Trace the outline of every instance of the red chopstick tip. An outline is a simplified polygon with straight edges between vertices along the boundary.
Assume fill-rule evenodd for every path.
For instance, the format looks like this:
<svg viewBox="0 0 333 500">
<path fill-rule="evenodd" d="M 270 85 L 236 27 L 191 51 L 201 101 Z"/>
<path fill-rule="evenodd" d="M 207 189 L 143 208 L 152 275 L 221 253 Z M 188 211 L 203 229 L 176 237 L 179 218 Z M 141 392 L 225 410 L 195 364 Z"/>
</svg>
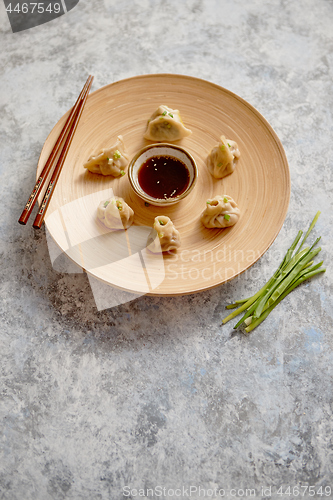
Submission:
<svg viewBox="0 0 333 500">
<path fill-rule="evenodd" d="M 39 222 L 34 221 L 36 222 L 33 223 L 33 228 L 36 229 L 40 229 L 43 221 Z"/>
<path fill-rule="evenodd" d="M 27 222 L 29 218 L 30 212 L 30 210 L 28 210 L 25 208 L 22 213 L 18 221 L 18 223 L 22 225 L 26 225 Z"/>
<path fill-rule="evenodd" d="M 33 223 L 33 227 L 36 229 L 40 229 L 42 225 L 44 218 L 44 214 L 40 214 L 38 213 Z"/>
</svg>

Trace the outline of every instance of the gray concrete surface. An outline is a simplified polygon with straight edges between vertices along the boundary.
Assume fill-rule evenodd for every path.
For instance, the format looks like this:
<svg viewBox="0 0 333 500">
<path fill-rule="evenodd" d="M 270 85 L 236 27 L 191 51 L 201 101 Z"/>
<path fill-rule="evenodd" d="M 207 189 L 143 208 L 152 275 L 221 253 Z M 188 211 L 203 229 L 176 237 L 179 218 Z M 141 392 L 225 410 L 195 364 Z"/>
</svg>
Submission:
<svg viewBox="0 0 333 500">
<path fill-rule="evenodd" d="M 332 250 L 333 8 L 332 1 L 236 0 L 127 0 L 81 1 L 70 13 L 41 26 L 13 34 L 2 1 L 0 5 L 1 50 L 0 57 L 1 148 L 0 153 L 0 186 L 1 394 L 0 499 L 11 500 L 89 499 L 162 498 L 222 498 L 242 498 L 297 498 L 297 486 L 303 498 L 333 498 L 333 492 L 332 305 Z M 139 74 L 163 72 L 191 75 L 212 81 L 243 97 L 261 112 L 279 135 L 289 160 L 292 184 L 290 206 L 283 228 L 269 251 L 248 272 L 228 284 L 200 294 L 174 298 L 144 297 L 98 313 L 86 275 L 53 270 L 44 233 L 16 223 L 34 180 L 39 153 L 51 128 L 71 105 L 88 73 L 95 74 L 93 90 L 114 81 Z M 228 302 L 255 291 L 275 268 L 278 253 L 286 250 L 298 229 L 305 229 L 317 210 L 323 211 L 313 234 L 322 237 L 322 254 L 328 268 L 326 274 L 292 292 L 250 336 L 233 332 L 232 325 L 220 326 Z"/>
</svg>

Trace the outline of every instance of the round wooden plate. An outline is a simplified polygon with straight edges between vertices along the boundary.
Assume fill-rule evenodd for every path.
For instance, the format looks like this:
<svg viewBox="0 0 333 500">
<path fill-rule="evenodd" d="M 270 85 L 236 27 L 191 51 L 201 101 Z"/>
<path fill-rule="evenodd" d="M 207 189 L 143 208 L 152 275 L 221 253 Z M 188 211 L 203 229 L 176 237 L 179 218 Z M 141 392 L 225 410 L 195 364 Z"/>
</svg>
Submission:
<svg viewBox="0 0 333 500">
<path fill-rule="evenodd" d="M 290 178 L 287 160 L 281 143 L 273 129 L 255 108 L 230 91 L 206 81 L 182 75 L 160 74 L 139 76 L 113 83 L 93 92 L 89 97 L 49 207 L 45 221 L 48 230 L 63 252 L 89 273 L 107 283 L 124 289 L 158 295 L 178 295 L 202 291 L 214 287 L 234 278 L 254 264 L 270 246 L 282 227 L 288 208 L 290 193 Z M 191 194 L 176 205 L 166 208 L 148 207 L 132 192 L 127 175 L 120 178 L 91 174 L 82 167 L 90 155 L 113 144 L 118 135 L 123 135 L 129 158 L 149 142 L 143 139 L 148 118 L 161 103 L 180 111 L 185 126 L 192 130 L 192 135 L 176 143 L 187 149 L 197 162 L 199 173 L 197 184 Z M 148 231 L 157 215 L 169 215 L 180 233 L 182 245 L 176 254 L 152 258 L 152 266 L 142 254 Z M 135 210 L 134 231 L 109 234 L 96 219 L 96 209 L 99 201 L 108 198 L 103 191 L 112 189 L 117 196 L 121 196 Z M 199 220 L 207 199 L 219 194 L 231 195 L 240 207 L 241 217 L 237 224 L 228 230 L 206 229 Z M 222 134 L 238 143 L 241 156 L 235 171 L 221 180 L 213 179 L 204 162 Z M 46 141 L 39 160 L 37 176 L 41 170 L 66 119 L 68 112 L 55 126 Z M 132 277 L 125 282 L 121 279 L 125 270 Z M 121 249 L 125 240 L 129 253 L 127 257 Z M 134 242 L 137 233 L 138 248 Z M 146 277 L 143 289 L 142 276 Z"/>
</svg>

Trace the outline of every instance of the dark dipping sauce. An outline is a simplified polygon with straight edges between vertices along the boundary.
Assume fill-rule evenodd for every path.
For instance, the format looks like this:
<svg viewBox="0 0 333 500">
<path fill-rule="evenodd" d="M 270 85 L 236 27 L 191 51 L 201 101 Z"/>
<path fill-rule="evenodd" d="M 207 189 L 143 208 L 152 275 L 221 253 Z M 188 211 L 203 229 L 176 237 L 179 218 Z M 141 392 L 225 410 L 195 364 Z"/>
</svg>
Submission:
<svg viewBox="0 0 333 500">
<path fill-rule="evenodd" d="M 150 158 L 140 166 L 138 173 L 138 181 L 142 189 L 151 197 L 160 199 L 173 198 L 178 196 L 184 192 L 188 186 L 190 179 L 190 175 L 187 166 L 180 160 L 171 156 L 156 156 Z"/>
</svg>

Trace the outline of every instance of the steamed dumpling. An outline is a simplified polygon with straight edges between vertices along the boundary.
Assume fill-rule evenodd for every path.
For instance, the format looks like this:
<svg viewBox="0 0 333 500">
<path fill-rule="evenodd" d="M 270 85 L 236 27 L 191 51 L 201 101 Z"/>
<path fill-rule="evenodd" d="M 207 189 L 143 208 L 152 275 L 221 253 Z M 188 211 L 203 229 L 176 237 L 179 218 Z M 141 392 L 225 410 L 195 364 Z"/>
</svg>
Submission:
<svg viewBox="0 0 333 500">
<path fill-rule="evenodd" d="M 181 245 L 179 232 L 178 231 L 169 217 L 165 216 L 159 216 L 155 218 L 153 228 L 148 238 L 147 248 L 153 253 L 166 252 L 173 250 L 177 250 Z"/>
<path fill-rule="evenodd" d="M 224 228 L 232 226 L 237 223 L 240 215 L 240 211 L 235 201 L 230 196 L 226 195 L 222 196 L 218 195 L 213 198 L 207 200 L 205 209 L 201 215 L 201 221 L 205 227 L 210 228 Z"/>
<path fill-rule="evenodd" d="M 152 141 L 162 142 L 160 141 L 176 141 L 188 136 L 193 132 L 185 127 L 180 116 L 179 110 L 174 110 L 164 105 L 158 106 L 158 108 L 148 121 L 147 129 L 144 135 L 144 138 Z"/>
<path fill-rule="evenodd" d="M 87 168 L 90 172 L 105 175 L 111 175 L 114 177 L 118 177 L 125 174 L 124 169 L 127 167 L 129 160 L 125 152 L 125 148 L 122 135 L 119 135 L 116 142 L 111 148 L 104 149 L 96 155 L 92 155 L 84 165 L 84 168 Z"/>
<path fill-rule="evenodd" d="M 134 218 L 134 212 L 130 206 L 120 197 L 113 197 L 106 200 L 101 201 L 97 209 L 97 217 L 107 228 L 115 230 L 126 229 L 131 226 Z"/>
<path fill-rule="evenodd" d="M 207 164 L 209 172 L 216 178 L 222 178 L 234 171 L 235 167 L 240 156 L 240 153 L 236 142 L 226 138 L 222 135 L 219 142 L 212 150 L 207 159 Z"/>
</svg>

